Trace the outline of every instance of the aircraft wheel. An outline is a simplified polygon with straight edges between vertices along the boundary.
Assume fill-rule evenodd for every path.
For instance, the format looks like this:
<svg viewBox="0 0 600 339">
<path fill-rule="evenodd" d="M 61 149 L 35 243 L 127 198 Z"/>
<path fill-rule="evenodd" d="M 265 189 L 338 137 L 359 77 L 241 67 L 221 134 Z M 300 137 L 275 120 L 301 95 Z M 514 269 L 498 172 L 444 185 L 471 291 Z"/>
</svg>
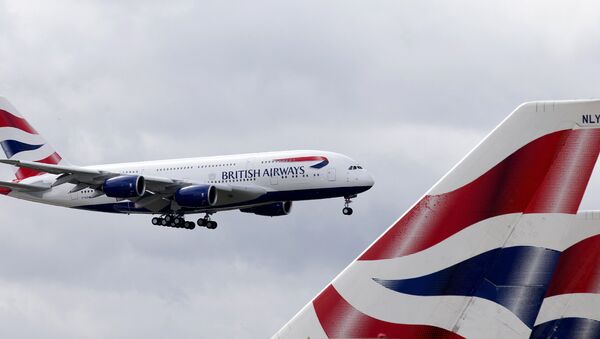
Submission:
<svg viewBox="0 0 600 339">
<path fill-rule="evenodd" d="M 206 223 L 206 227 L 209 229 L 216 229 L 217 227 L 217 222 L 211 220 Z"/>
<path fill-rule="evenodd" d="M 207 220 L 203 218 L 201 218 L 197 220 L 197 225 L 203 227 L 207 226 Z"/>
<path fill-rule="evenodd" d="M 353 209 L 349 207 L 344 207 L 342 211 L 344 215 L 352 215 L 353 213 Z"/>
<path fill-rule="evenodd" d="M 152 224 L 155 225 L 159 225 L 161 223 L 161 219 L 157 217 L 153 217 L 152 220 Z"/>
<path fill-rule="evenodd" d="M 185 220 L 183 218 L 179 217 L 175 217 L 172 222 L 175 227 L 180 227 L 184 226 Z"/>
<path fill-rule="evenodd" d="M 160 225 L 165 226 L 166 226 L 170 223 L 165 219 L 167 218 L 160 218 Z"/>
<path fill-rule="evenodd" d="M 195 224 L 193 222 L 187 221 L 185 223 L 185 227 L 186 229 L 190 229 L 191 230 L 195 228 Z"/>
</svg>

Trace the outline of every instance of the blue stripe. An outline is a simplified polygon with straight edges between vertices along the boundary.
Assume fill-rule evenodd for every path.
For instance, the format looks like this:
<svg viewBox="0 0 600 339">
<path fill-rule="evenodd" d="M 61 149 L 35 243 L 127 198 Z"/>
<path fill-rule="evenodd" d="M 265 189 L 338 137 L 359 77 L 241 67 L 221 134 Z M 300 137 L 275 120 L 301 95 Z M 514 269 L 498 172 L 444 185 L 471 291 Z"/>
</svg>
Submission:
<svg viewBox="0 0 600 339">
<path fill-rule="evenodd" d="M 544 295 L 553 273 L 560 253 L 556 251 L 537 247 L 519 246 L 488 251 L 447 268 L 428 275 L 416 278 L 397 280 L 386 280 L 374 278 L 376 282 L 394 291 L 407 294 L 423 296 L 439 296 L 444 295 L 480 297 L 498 303 L 511 311 L 527 325 L 532 328 Z"/>
<path fill-rule="evenodd" d="M 590 319 L 578 318 L 562 318 L 540 324 L 535 327 L 530 337 L 532 339 L 552 338 L 559 339 L 568 339 L 591 338 L 600 338 L 600 321 Z"/>
<path fill-rule="evenodd" d="M 325 167 L 327 164 L 328 166 L 329 161 L 327 160 L 325 160 L 321 162 L 314 165 L 310 166 L 312 168 L 319 169 Z"/>
<path fill-rule="evenodd" d="M 24 143 L 14 140 L 5 140 L 0 142 L 0 144 L 5 153 L 7 158 L 10 158 L 16 154 L 25 151 L 35 150 L 43 146 L 43 144 L 39 145 L 32 145 Z"/>
</svg>

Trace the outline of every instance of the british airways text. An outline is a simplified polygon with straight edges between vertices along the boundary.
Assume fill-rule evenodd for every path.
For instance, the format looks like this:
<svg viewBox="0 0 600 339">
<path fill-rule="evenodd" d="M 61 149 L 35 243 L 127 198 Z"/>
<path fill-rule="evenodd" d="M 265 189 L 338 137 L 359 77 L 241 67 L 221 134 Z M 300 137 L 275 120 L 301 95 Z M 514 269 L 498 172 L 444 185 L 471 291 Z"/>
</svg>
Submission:
<svg viewBox="0 0 600 339">
<path fill-rule="evenodd" d="M 251 179 L 261 177 L 288 176 L 286 175 L 301 175 L 305 174 L 305 170 L 304 166 L 295 166 L 293 167 L 283 167 L 260 169 L 252 169 L 232 171 L 226 171 L 222 172 L 222 180 L 243 179 Z"/>
</svg>

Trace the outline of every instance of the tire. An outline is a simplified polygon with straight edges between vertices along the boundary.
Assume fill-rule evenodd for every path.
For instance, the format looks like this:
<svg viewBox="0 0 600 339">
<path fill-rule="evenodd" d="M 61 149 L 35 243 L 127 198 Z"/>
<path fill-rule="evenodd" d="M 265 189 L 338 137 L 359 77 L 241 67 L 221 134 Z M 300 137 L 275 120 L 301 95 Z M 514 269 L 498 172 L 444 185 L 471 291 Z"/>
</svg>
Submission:
<svg viewBox="0 0 600 339">
<path fill-rule="evenodd" d="M 197 220 L 197 225 L 201 227 L 205 227 L 207 225 L 207 221 L 205 219 L 201 218 Z"/>
<path fill-rule="evenodd" d="M 169 225 L 168 224 L 167 220 L 165 218 L 161 218 L 160 221 L 160 225 L 165 226 Z"/>
<path fill-rule="evenodd" d="M 348 207 L 344 207 L 342 211 L 344 215 L 352 215 L 353 213 L 353 212 L 352 208 Z"/>
<path fill-rule="evenodd" d="M 160 223 L 160 222 L 159 218 L 155 217 L 153 217 L 152 220 L 152 224 L 155 225 L 159 225 Z"/>
<path fill-rule="evenodd" d="M 209 221 L 206 223 L 206 227 L 209 229 L 216 229 L 217 227 L 217 222 L 213 221 Z"/>
</svg>

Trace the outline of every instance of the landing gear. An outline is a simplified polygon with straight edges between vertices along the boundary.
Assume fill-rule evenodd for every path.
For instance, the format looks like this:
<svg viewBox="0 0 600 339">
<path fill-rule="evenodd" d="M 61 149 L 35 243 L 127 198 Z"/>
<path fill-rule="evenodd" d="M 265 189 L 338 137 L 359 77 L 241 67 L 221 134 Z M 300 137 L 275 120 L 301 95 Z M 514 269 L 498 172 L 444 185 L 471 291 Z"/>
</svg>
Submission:
<svg viewBox="0 0 600 339">
<path fill-rule="evenodd" d="M 153 225 L 169 227 L 178 228 L 190 229 L 190 230 L 195 228 L 195 224 L 191 221 L 187 221 L 180 215 L 167 214 L 161 217 L 152 217 L 152 223 Z"/>
<path fill-rule="evenodd" d="M 217 222 L 210 219 L 210 213 L 207 213 L 204 218 L 201 218 L 197 220 L 197 225 L 201 227 L 205 227 L 208 229 L 216 229 L 218 225 Z"/>
<path fill-rule="evenodd" d="M 353 209 L 349 207 L 350 203 L 352 203 L 352 199 L 356 197 L 356 195 L 351 195 L 353 196 L 346 196 L 344 197 L 345 201 L 344 208 L 342 209 L 342 213 L 345 215 L 352 215 L 353 213 Z"/>
</svg>

